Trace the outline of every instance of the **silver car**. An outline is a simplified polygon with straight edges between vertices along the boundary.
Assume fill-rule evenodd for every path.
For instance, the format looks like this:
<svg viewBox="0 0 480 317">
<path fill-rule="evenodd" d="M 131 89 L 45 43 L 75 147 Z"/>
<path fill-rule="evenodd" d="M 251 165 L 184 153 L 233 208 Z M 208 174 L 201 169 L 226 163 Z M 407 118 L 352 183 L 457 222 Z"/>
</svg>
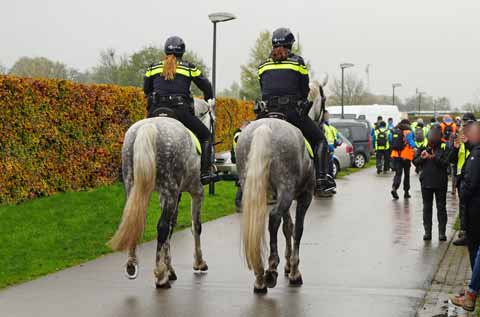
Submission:
<svg viewBox="0 0 480 317">
<path fill-rule="evenodd" d="M 353 147 L 351 143 L 345 136 L 338 131 L 342 144 L 335 149 L 333 159 L 334 160 L 333 173 L 335 179 L 340 170 L 345 169 L 352 166 L 354 154 L 353 156 Z"/>
</svg>

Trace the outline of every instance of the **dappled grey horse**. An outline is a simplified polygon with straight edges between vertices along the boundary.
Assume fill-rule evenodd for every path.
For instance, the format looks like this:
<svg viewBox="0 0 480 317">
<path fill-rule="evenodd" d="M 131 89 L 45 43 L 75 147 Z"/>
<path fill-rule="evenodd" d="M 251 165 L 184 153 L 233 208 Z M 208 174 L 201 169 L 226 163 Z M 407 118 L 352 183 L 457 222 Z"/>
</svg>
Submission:
<svg viewBox="0 0 480 317">
<path fill-rule="evenodd" d="M 271 288 L 275 286 L 278 277 L 277 268 L 280 261 L 277 248 L 277 235 L 280 224 L 283 218 L 283 232 L 286 239 L 285 262 L 285 272 L 288 276 L 291 285 L 299 285 L 303 283 L 301 274 L 298 268 L 300 241 L 303 233 L 304 217 L 313 197 L 315 181 L 313 162 L 310 157 L 301 131 L 289 123 L 280 119 L 264 118 L 253 122 L 246 127 L 238 139 L 237 150 L 237 165 L 243 194 L 242 201 L 243 219 L 242 223 L 243 247 L 248 268 L 254 271 L 256 278 L 254 286 L 254 293 L 267 293 L 267 287 Z M 268 227 L 270 235 L 270 254 L 268 260 L 268 267 L 265 272 L 264 263 L 266 250 L 265 243 L 265 229 L 266 217 L 269 218 Z M 294 225 L 290 214 L 290 210 L 293 200 L 297 201 Z"/>
<path fill-rule="evenodd" d="M 195 143 L 186 127 L 177 120 L 166 117 L 157 117 L 142 120 L 131 126 L 126 133 L 122 150 L 122 168 L 126 197 L 122 220 L 117 231 L 108 244 L 115 250 L 128 250 L 128 258 L 126 266 L 126 273 L 128 278 L 135 279 L 138 273 L 138 262 L 135 251 L 138 242 L 142 235 L 145 224 L 147 209 L 151 194 L 155 191 L 159 194 L 162 213 L 157 225 L 157 244 L 155 276 L 156 288 L 166 288 L 171 287 L 169 281 L 177 278 L 171 262 L 170 247 L 170 240 L 178 217 L 178 205 L 181 192 L 188 192 L 191 197 L 192 230 L 195 242 L 193 270 L 208 271 L 208 267 L 202 256 L 200 238 L 201 230 L 200 211 L 204 196 L 203 187 L 200 181 L 200 157 L 197 152 Z M 204 123 L 209 126 L 210 118 L 208 104 L 196 99 L 196 110 Z"/>
</svg>

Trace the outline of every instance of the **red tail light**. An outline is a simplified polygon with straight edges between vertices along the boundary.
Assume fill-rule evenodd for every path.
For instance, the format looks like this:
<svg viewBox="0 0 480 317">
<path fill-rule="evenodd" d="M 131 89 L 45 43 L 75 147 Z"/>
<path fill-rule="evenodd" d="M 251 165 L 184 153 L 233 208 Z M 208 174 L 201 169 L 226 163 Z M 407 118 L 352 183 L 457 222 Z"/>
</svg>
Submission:
<svg viewBox="0 0 480 317">
<path fill-rule="evenodd" d="M 346 153 L 349 154 L 353 153 L 353 146 L 349 145 L 347 145 L 346 148 Z"/>
</svg>

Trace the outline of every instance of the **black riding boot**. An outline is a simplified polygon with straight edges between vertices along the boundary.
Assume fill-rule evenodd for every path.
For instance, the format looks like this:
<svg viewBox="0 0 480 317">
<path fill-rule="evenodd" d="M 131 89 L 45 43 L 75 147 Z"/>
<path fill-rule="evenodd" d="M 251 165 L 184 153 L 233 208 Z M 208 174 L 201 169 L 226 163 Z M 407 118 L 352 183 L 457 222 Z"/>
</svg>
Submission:
<svg viewBox="0 0 480 317">
<path fill-rule="evenodd" d="M 211 165 L 212 147 L 209 141 L 201 143 L 202 150 L 201 159 L 201 173 L 200 177 L 201 179 L 201 183 L 204 185 L 210 183 L 211 179 Z"/>
<path fill-rule="evenodd" d="M 314 161 L 316 182 L 315 191 L 322 195 L 332 195 L 336 187 L 335 182 L 332 177 L 328 177 L 328 163 L 329 158 L 328 149 L 328 144 L 325 142 L 321 142 L 314 152 Z"/>
</svg>

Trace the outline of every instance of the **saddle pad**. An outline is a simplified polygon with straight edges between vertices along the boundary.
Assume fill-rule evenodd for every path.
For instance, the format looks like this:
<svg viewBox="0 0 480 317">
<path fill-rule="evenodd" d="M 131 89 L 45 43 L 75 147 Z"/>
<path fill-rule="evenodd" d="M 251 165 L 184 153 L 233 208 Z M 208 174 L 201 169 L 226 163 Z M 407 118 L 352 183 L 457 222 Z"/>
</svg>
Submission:
<svg viewBox="0 0 480 317">
<path fill-rule="evenodd" d="M 314 155 L 313 150 L 310 144 L 307 140 L 307 139 L 304 138 L 305 144 L 305 146 L 310 157 L 312 160 L 314 157 Z"/>
<path fill-rule="evenodd" d="M 193 142 L 194 142 L 197 153 L 197 154 L 201 155 L 202 152 L 201 145 L 198 138 L 197 137 L 192 131 L 187 128 L 187 130 L 189 133 Z"/>
</svg>

